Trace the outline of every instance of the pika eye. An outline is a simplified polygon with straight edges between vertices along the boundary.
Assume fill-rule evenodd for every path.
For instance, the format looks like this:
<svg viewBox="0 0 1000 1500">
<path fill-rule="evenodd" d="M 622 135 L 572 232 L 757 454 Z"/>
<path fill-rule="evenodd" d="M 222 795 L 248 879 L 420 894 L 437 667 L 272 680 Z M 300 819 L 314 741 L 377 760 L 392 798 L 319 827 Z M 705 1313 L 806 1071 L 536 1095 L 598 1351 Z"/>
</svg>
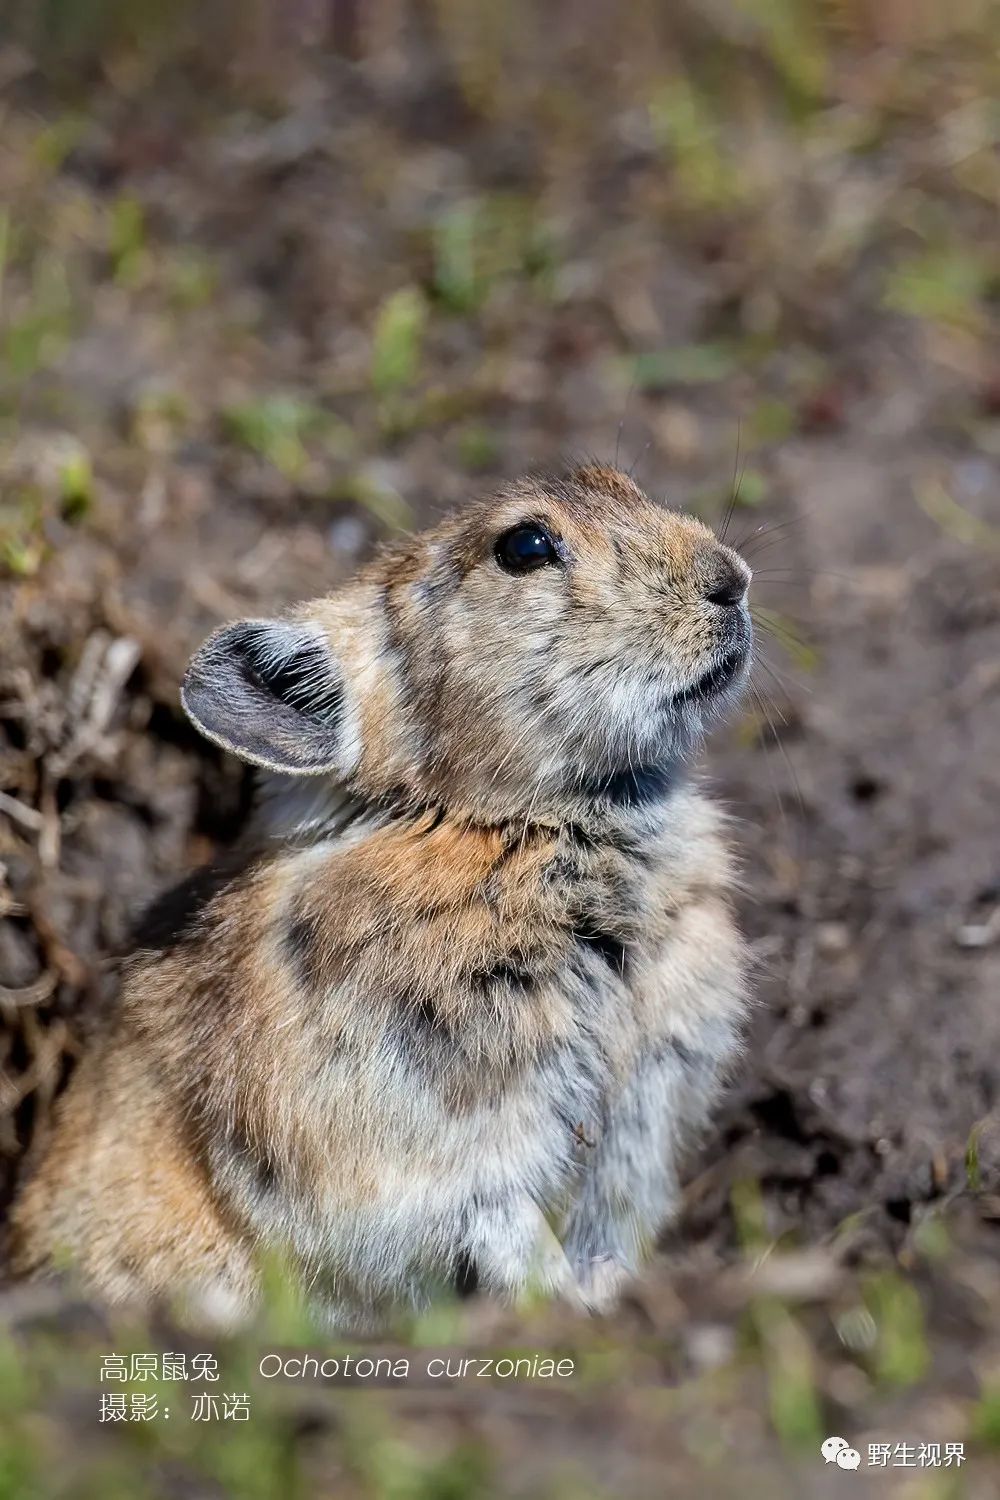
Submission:
<svg viewBox="0 0 1000 1500">
<path fill-rule="evenodd" d="M 544 528 L 536 524 L 528 523 L 517 526 L 498 537 L 494 550 L 497 561 L 504 570 L 511 573 L 525 573 L 559 561 L 559 557 L 554 540 Z"/>
</svg>

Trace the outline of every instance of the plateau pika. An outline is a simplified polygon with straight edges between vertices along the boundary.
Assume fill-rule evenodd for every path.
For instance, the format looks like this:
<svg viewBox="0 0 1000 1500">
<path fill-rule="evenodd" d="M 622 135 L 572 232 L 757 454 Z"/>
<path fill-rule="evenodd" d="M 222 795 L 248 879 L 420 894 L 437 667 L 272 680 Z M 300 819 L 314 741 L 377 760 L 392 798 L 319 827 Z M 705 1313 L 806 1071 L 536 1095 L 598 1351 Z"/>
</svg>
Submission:
<svg viewBox="0 0 1000 1500">
<path fill-rule="evenodd" d="M 197 874 L 153 909 L 128 964 L 118 1011 L 84 1056 L 61 1102 L 52 1139 L 14 1207 L 15 1266 L 30 1274 L 72 1257 L 86 1284 L 110 1298 L 167 1293 L 253 1304 L 261 1251 L 287 1254 L 333 1324 L 366 1327 L 398 1305 L 419 1306 L 455 1278 L 508 1298 L 532 1286 L 601 1308 L 636 1269 L 677 1206 L 677 1152 L 703 1122 L 738 1043 L 745 1008 L 744 953 L 729 909 L 732 872 L 722 819 L 687 768 L 707 722 L 740 691 L 751 653 L 747 565 L 697 520 L 658 508 L 621 472 L 592 465 L 559 480 L 523 480 L 425 533 L 386 548 L 349 585 L 275 620 L 250 619 L 218 629 L 193 657 L 182 690 L 184 708 L 202 734 L 263 770 L 255 820 L 229 868 Z"/>
</svg>

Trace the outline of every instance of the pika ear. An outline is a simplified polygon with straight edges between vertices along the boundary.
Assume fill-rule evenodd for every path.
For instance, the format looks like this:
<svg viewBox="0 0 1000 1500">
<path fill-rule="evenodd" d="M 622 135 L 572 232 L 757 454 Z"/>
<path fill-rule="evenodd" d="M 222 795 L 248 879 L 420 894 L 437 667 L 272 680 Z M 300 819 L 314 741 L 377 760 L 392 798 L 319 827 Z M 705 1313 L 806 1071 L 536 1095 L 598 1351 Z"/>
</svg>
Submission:
<svg viewBox="0 0 1000 1500">
<path fill-rule="evenodd" d="M 348 771 L 344 678 L 320 628 L 297 622 L 249 620 L 219 628 L 196 652 L 189 665 L 180 691 L 184 711 L 203 735 L 249 762 L 269 769 L 296 774 Z"/>
</svg>

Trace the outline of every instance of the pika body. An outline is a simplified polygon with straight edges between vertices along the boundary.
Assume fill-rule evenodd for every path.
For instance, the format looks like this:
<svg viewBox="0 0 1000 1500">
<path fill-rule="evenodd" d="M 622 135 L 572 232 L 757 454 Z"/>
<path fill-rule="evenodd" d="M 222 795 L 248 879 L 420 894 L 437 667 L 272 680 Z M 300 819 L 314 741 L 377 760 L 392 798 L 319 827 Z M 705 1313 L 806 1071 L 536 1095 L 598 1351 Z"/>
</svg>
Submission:
<svg viewBox="0 0 1000 1500">
<path fill-rule="evenodd" d="M 111 1300 L 165 1295 L 233 1310 L 252 1309 L 267 1254 L 287 1256 L 331 1326 L 366 1328 L 456 1282 L 511 1300 L 533 1288 L 602 1310 L 635 1272 L 678 1207 L 678 1155 L 701 1129 L 740 1043 L 747 1002 L 745 952 L 730 909 L 734 875 L 725 822 L 689 766 L 705 729 L 746 681 L 752 648 L 747 564 L 698 520 L 659 508 L 617 470 L 591 465 L 558 480 L 520 480 L 427 532 L 388 546 L 345 587 L 274 620 L 249 619 L 218 629 L 193 656 L 181 689 L 184 710 L 203 735 L 262 770 L 256 810 L 239 848 L 224 868 L 198 873 L 154 906 L 140 929 L 115 1013 L 90 1043 L 61 1099 L 52 1132 L 13 1209 L 14 1268 L 28 1276 L 72 1262 L 85 1285 Z"/>
</svg>

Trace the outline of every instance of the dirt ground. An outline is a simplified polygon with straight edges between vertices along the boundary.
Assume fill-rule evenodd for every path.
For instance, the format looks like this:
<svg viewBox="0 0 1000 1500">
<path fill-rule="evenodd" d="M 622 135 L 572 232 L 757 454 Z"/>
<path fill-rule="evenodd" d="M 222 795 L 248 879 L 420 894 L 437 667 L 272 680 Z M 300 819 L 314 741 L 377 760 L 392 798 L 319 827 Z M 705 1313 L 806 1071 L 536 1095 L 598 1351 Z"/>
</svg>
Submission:
<svg viewBox="0 0 1000 1500">
<path fill-rule="evenodd" d="M 114 996 L 114 962 L 143 903 L 234 835 L 251 793 L 246 775 L 188 728 L 176 691 L 188 655 L 214 624 L 333 588 L 378 541 L 523 471 L 618 455 L 652 495 L 719 521 L 737 478 L 733 535 L 752 564 L 761 646 L 755 694 L 705 755 L 706 774 L 734 814 L 759 999 L 744 1065 L 687 1180 L 685 1218 L 618 1316 L 582 1329 L 557 1309 L 516 1316 L 473 1304 L 421 1338 L 473 1348 L 571 1347 L 591 1374 L 570 1393 L 461 1385 L 356 1395 L 281 1392 L 242 1468 L 219 1450 L 156 1450 L 151 1493 L 372 1495 L 771 1494 L 896 1493 L 939 1497 L 995 1494 L 1000 1423 L 1000 839 L 1000 367 L 996 355 L 1000 186 L 988 5 L 928 37 L 905 5 L 889 19 L 846 5 L 839 30 L 808 5 L 788 34 L 724 6 L 667 23 L 598 5 L 540 50 L 518 20 L 488 30 L 475 6 L 359 7 L 358 30 L 235 42 L 235 83 L 209 51 L 164 58 L 135 45 L 43 67 L 22 34 L 0 47 L 0 267 L 0 1157 L 5 1201 L 93 1014 Z M 109 1461 L 85 1397 L 31 1369 L 7 1462 L 11 1493 L 80 1494 Z M 101 1313 L 8 1290 L 2 1305 L 24 1361 L 55 1325 L 83 1361 L 109 1331 Z M 869 1470 L 868 1441 L 965 1440 L 963 1471 Z M 851 1480 L 817 1456 L 826 1433 L 841 1430 L 867 1460 Z M 33 1452 L 43 1409 L 57 1458 Z"/>
</svg>

